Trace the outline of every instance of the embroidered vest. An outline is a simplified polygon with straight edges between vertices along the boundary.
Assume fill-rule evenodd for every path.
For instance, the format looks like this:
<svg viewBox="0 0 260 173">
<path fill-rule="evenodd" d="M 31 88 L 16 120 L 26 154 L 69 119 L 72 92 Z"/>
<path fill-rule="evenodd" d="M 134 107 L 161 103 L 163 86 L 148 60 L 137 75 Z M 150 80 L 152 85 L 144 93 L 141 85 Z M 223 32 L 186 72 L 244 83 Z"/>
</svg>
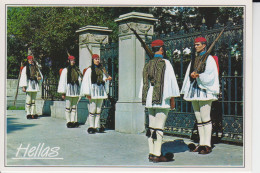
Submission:
<svg viewBox="0 0 260 173">
<path fill-rule="evenodd" d="M 148 92 L 150 84 L 154 87 L 153 89 L 152 100 L 152 104 L 160 104 L 162 103 L 162 99 L 164 83 L 164 78 L 166 65 L 164 60 L 163 59 L 159 57 L 155 57 L 146 64 L 143 71 L 143 85 L 142 100 L 142 104 L 145 105 Z"/>
</svg>

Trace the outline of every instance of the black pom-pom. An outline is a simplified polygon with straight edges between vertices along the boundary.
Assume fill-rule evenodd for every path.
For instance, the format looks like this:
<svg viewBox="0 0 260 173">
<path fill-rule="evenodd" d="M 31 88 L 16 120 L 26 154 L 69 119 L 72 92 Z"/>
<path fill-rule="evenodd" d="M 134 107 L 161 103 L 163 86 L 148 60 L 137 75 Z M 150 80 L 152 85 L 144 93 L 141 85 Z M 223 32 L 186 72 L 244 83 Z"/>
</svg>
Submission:
<svg viewBox="0 0 260 173">
<path fill-rule="evenodd" d="M 191 151 L 195 150 L 196 146 L 194 143 L 190 143 L 189 145 L 188 143 L 188 147 L 190 151 Z"/>
<path fill-rule="evenodd" d="M 199 146 L 198 151 L 199 152 L 203 151 L 201 150 L 206 150 L 206 147 L 204 146 Z"/>
<path fill-rule="evenodd" d="M 174 154 L 169 152 L 165 154 L 165 157 L 168 158 L 166 159 L 170 161 L 173 160 Z"/>
<path fill-rule="evenodd" d="M 154 130 L 152 136 L 153 139 L 157 139 L 156 130 Z"/>
<path fill-rule="evenodd" d="M 96 132 L 95 129 L 90 127 L 89 129 L 88 127 L 88 133 L 90 134 L 94 134 Z"/>
<path fill-rule="evenodd" d="M 147 129 L 146 135 L 148 138 L 151 137 L 151 130 L 149 129 Z"/>
<path fill-rule="evenodd" d="M 67 128 L 72 128 L 73 125 L 72 122 L 68 122 L 67 124 Z"/>
</svg>

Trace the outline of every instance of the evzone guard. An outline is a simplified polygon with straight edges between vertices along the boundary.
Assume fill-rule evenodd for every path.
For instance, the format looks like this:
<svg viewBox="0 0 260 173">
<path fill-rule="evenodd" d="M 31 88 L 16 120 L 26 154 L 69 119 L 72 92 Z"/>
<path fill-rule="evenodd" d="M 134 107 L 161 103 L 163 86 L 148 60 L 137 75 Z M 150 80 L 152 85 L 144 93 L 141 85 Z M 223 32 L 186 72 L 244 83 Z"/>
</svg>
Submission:
<svg viewBox="0 0 260 173">
<path fill-rule="evenodd" d="M 109 82 L 112 78 L 108 75 L 107 74 L 104 68 L 100 62 L 100 58 L 98 54 L 93 54 L 92 57 L 92 65 L 84 70 L 83 75 L 84 73 L 81 89 L 81 96 L 87 96 L 85 97 L 89 99 L 88 111 L 89 109 L 89 118 L 88 116 L 89 124 L 88 133 L 91 134 L 95 134 L 96 132 L 100 133 L 104 131 L 103 127 L 100 126 L 100 116 L 103 100 L 108 98 Z"/>
<path fill-rule="evenodd" d="M 184 94 L 184 100 L 191 101 L 197 122 L 198 131 L 199 135 L 199 143 L 196 147 L 194 144 L 190 144 L 189 146 L 192 152 L 197 152 L 200 154 L 207 154 L 212 151 L 211 142 L 212 127 L 212 123 L 210 115 L 211 107 L 212 102 L 218 100 L 219 88 L 219 80 L 218 69 L 217 64 L 213 56 L 209 55 L 209 51 L 206 50 L 207 40 L 203 37 L 197 37 L 194 41 L 196 53 L 196 57 L 191 61 L 187 69 L 182 87 L 181 94 Z M 206 59 L 203 61 L 204 56 Z M 212 49 L 212 45 L 210 48 Z"/>
<path fill-rule="evenodd" d="M 26 105 L 27 119 L 37 119 L 38 117 L 38 115 L 36 115 L 36 108 L 35 101 L 37 93 L 37 92 L 41 91 L 39 89 L 39 81 L 43 78 L 42 74 L 40 70 L 36 64 L 33 56 L 28 56 L 27 58 L 27 62 L 26 62 L 24 67 L 22 68 L 21 75 L 19 83 L 19 87 L 22 87 L 23 92 L 26 92 Z"/>
<path fill-rule="evenodd" d="M 80 94 L 80 86 L 82 78 L 82 75 L 79 69 L 75 64 L 75 57 L 70 55 L 69 55 L 68 59 L 69 65 L 65 68 L 61 70 L 60 71 L 60 78 L 58 86 L 58 93 L 62 93 L 62 99 L 66 99 L 65 115 L 66 115 L 67 124 L 66 124 L 68 128 L 75 128 L 79 126 L 79 124 L 77 121 L 77 105 L 79 100 Z"/>
<path fill-rule="evenodd" d="M 173 157 L 173 153 L 168 153 L 164 156 L 162 155 L 161 150 L 163 136 L 163 132 L 165 125 L 166 120 L 170 109 L 174 109 L 175 107 L 174 97 L 180 97 L 179 89 L 175 75 L 174 70 L 170 62 L 166 59 L 164 59 L 165 49 L 163 40 L 154 40 L 151 45 L 154 56 L 144 67 L 143 72 L 143 80 L 142 93 L 142 103 L 148 109 L 149 115 L 149 127 L 147 131 L 146 136 L 148 137 L 149 153 L 148 160 L 154 162 L 164 162 L 171 161 Z"/>
</svg>

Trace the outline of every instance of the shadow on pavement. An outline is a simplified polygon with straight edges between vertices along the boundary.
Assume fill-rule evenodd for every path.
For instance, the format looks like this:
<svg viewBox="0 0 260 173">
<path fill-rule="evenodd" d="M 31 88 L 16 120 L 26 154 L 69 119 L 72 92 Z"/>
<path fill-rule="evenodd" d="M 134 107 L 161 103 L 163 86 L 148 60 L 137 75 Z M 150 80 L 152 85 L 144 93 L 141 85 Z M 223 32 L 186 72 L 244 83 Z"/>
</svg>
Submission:
<svg viewBox="0 0 260 173">
<path fill-rule="evenodd" d="M 162 146 L 161 151 L 163 155 L 164 155 L 169 152 L 172 153 L 177 153 L 184 152 L 188 150 L 189 150 L 189 149 L 186 143 L 181 139 L 176 139 L 176 140 L 168 142 L 163 143 Z"/>
<path fill-rule="evenodd" d="M 18 123 L 15 121 L 19 118 L 7 118 L 7 133 L 11 133 L 15 131 L 24 129 L 25 128 L 36 126 L 36 124 L 24 124 Z"/>
</svg>

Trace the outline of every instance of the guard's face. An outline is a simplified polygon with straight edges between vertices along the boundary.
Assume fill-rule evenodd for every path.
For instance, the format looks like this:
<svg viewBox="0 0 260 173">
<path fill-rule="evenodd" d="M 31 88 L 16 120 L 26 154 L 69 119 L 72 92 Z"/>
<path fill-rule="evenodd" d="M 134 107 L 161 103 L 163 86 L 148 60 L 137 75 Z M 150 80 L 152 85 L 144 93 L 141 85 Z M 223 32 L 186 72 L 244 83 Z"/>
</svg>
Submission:
<svg viewBox="0 0 260 173">
<path fill-rule="evenodd" d="M 93 60 L 95 65 L 99 65 L 100 63 L 100 58 L 96 58 Z"/>
<path fill-rule="evenodd" d="M 33 62 L 32 58 L 31 60 L 30 58 L 28 61 L 29 64 L 32 64 Z"/>
<path fill-rule="evenodd" d="M 201 42 L 197 42 L 196 44 L 195 42 L 195 49 L 197 53 L 202 52 L 206 46 L 206 44 L 202 44 Z"/>
<path fill-rule="evenodd" d="M 71 66 L 75 65 L 75 60 L 70 60 L 70 64 Z"/>
</svg>

